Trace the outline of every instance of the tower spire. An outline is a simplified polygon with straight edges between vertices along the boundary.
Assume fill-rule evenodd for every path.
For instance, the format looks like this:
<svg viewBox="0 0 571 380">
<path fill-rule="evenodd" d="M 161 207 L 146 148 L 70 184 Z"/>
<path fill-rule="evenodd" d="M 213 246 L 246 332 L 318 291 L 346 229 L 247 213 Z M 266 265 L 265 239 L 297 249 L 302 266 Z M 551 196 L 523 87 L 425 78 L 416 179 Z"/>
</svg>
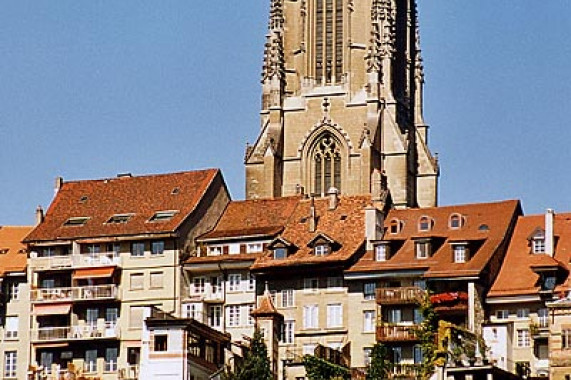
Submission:
<svg viewBox="0 0 571 380">
<path fill-rule="evenodd" d="M 283 44 L 283 29 L 284 23 L 283 0 L 272 0 L 270 9 L 267 40 L 265 46 L 262 73 L 262 83 L 263 87 L 262 104 L 262 109 L 266 110 L 272 107 L 279 107 L 282 103 L 283 93 L 285 86 L 285 62 Z"/>
</svg>

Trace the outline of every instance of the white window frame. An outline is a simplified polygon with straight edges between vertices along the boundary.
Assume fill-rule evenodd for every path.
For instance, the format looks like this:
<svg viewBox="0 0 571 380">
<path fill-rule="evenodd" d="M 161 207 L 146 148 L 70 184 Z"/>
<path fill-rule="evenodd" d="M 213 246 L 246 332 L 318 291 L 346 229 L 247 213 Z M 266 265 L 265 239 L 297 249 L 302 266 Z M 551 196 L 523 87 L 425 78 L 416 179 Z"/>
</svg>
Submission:
<svg viewBox="0 0 571 380">
<path fill-rule="evenodd" d="M 246 248 L 246 253 L 250 254 L 255 253 L 259 253 L 263 252 L 263 243 L 259 242 L 255 242 L 257 243 L 247 243 Z"/>
<path fill-rule="evenodd" d="M 315 256 L 325 256 L 329 254 L 330 252 L 330 246 L 327 244 L 316 244 L 313 250 Z"/>
<path fill-rule="evenodd" d="M 17 339 L 18 337 L 19 323 L 19 317 L 17 316 L 6 316 L 5 319 L 5 327 L 4 331 L 5 339 L 9 340 Z"/>
<path fill-rule="evenodd" d="M 292 289 L 285 289 L 281 291 L 281 307 L 284 308 L 294 307 L 294 290 Z"/>
<path fill-rule="evenodd" d="M 202 276 L 196 276 L 198 277 L 193 277 L 192 282 L 192 294 L 204 294 L 206 289 L 206 277 Z"/>
<path fill-rule="evenodd" d="M 282 341 L 283 344 L 292 344 L 294 343 L 295 325 L 295 320 L 285 320 L 284 323 L 284 327 Z"/>
<path fill-rule="evenodd" d="M 227 327 L 239 327 L 241 324 L 241 319 L 240 321 L 241 316 L 240 307 L 239 305 L 230 305 L 226 307 Z"/>
<path fill-rule="evenodd" d="M 5 351 L 4 356 L 4 378 L 16 378 L 17 374 L 17 351 Z"/>
<path fill-rule="evenodd" d="M 247 291 L 255 291 L 256 287 L 255 276 L 252 274 L 248 272 L 246 275 Z"/>
<path fill-rule="evenodd" d="M 213 328 L 220 328 L 222 324 L 222 306 L 220 305 L 213 305 L 209 307 L 208 314 L 208 326 L 212 327 Z"/>
<path fill-rule="evenodd" d="M 517 337 L 517 347 L 522 348 L 527 348 L 531 346 L 531 341 L 530 330 L 528 329 L 517 329 L 516 333 Z"/>
<path fill-rule="evenodd" d="M 370 333 L 375 332 L 375 324 L 376 314 L 375 310 L 365 310 L 363 313 L 363 332 L 366 333 Z"/>
<path fill-rule="evenodd" d="M 375 246 L 375 260 L 379 262 L 387 261 L 389 258 L 389 245 L 387 244 L 379 244 Z"/>
<path fill-rule="evenodd" d="M 496 319 L 501 320 L 509 319 L 509 311 L 504 309 L 500 310 L 497 310 L 496 313 Z"/>
<path fill-rule="evenodd" d="M 422 260 L 427 259 L 430 257 L 431 253 L 431 243 L 428 241 L 418 241 L 416 242 L 415 243 L 415 255 L 417 259 L 421 259 Z"/>
<path fill-rule="evenodd" d="M 532 252 L 535 254 L 543 254 L 547 251 L 546 250 L 545 244 L 546 242 L 544 237 L 538 237 L 532 239 Z"/>
<path fill-rule="evenodd" d="M 529 308 L 521 308 L 517 310 L 517 318 L 520 319 L 527 319 L 529 318 L 530 310 Z"/>
<path fill-rule="evenodd" d="M 365 300 L 374 300 L 375 298 L 376 292 L 376 288 L 377 286 L 375 282 L 368 282 L 363 284 L 363 296 Z"/>
<path fill-rule="evenodd" d="M 207 255 L 210 256 L 219 256 L 223 254 L 223 247 L 221 246 L 208 246 L 207 249 Z"/>
<path fill-rule="evenodd" d="M 318 328 L 319 316 L 319 308 L 317 304 L 312 304 L 308 305 L 304 305 L 303 312 L 303 317 L 304 329 L 314 329 Z"/>
<path fill-rule="evenodd" d="M 15 281 L 16 282 L 11 282 L 9 286 L 9 293 L 8 297 L 10 301 L 16 301 L 20 299 L 20 283 Z"/>
<path fill-rule="evenodd" d="M 332 304 L 327 304 L 327 328 L 338 328 L 343 327 L 343 307 L 342 303 L 336 303 Z"/>
<path fill-rule="evenodd" d="M 468 248 L 466 244 L 455 244 L 451 247 L 453 248 L 454 258 L 454 262 L 457 263 L 466 263 L 468 260 Z"/>
<path fill-rule="evenodd" d="M 242 274 L 238 273 L 238 274 L 234 273 L 228 275 L 228 292 L 239 292 L 241 289 L 242 278 Z"/>
</svg>

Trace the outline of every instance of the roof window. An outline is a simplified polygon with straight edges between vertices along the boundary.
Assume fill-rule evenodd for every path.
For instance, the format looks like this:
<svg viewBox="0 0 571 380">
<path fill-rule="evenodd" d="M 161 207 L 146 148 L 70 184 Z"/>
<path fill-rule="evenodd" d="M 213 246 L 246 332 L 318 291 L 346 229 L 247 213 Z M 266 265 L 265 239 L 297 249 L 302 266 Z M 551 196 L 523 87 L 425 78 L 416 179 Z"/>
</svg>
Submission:
<svg viewBox="0 0 571 380">
<path fill-rule="evenodd" d="M 173 218 L 173 217 L 178 211 L 171 210 L 169 211 L 159 211 L 154 214 L 149 220 L 151 222 L 156 222 L 167 221 Z"/>
<path fill-rule="evenodd" d="M 112 216 L 111 217 L 106 223 L 111 224 L 121 224 L 126 223 L 130 220 L 133 215 L 134 214 L 116 214 Z"/>
<path fill-rule="evenodd" d="M 171 192 L 172 195 L 176 195 L 180 193 L 180 189 L 179 187 L 175 187 Z"/>
<path fill-rule="evenodd" d="M 489 226 L 486 224 L 481 224 L 478 228 L 479 231 L 489 231 Z"/>
<path fill-rule="evenodd" d="M 88 196 L 84 195 L 80 197 L 79 201 L 80 203 L 84 203 L 88 200 Z"/>
<path fill-rule="evenodd" d="M 82 226 L 86 224 L 86 223 L 89 219 L 89 217 L 72 217 L 65 221 L 63 225 L 66 226 Z"/>
<path fill-rule="evenodd" d="M 419 219 L 418 226 L 418 230 L 421 231 L 430 231 L 432 228 L 432 220 L 427 216 L 423 216 Z"/>
<path fill-rule="evenodd" d="M 403 222 L 395 218 L 390 221 L 390 225 L 389 230 L 391 234 L 398 234 L 402 230 Z"/>
<path fill-rule="evenodd" d="M 464 218 L 461 214 L 455 213 L 450 215 L 449 220 L 449 228 L 452 229 L 460 229 L 463 227 L 464 223 Z"/>
</svg>

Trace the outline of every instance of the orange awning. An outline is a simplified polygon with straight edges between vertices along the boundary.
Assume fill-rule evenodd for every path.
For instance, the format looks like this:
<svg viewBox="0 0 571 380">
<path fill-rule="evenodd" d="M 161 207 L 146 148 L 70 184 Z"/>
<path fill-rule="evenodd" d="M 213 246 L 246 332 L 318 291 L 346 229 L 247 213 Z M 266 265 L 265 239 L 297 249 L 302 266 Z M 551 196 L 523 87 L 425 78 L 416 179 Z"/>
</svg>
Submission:
<svg viewBox="0 0 571 380">
<path fill-rule="evenodd" d="M 34 309 L 33 313 L 38 316 L 51 315 L 56 315 L 69 314 L 71 307 L 71 303 L 61 303 L 63 304 L 40 305 L 34 305 Z"/>
<path fill-rule="evenodd" d="M 73 275 L 73 279 L 78 279 L 101 278 L 108 278 L 112 276 L 116 267 L 103 267 L 101 268 L 90 268 L 78 269 L 74 271 Z"/>
</svg>

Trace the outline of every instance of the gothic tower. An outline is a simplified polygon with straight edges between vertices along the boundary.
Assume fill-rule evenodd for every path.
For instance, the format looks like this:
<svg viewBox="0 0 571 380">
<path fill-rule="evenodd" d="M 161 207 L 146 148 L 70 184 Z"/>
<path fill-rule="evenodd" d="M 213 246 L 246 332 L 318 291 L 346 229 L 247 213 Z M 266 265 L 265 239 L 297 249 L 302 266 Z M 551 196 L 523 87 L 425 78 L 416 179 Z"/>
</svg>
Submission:
<svg viewBox="0 0 571 380">
<path fill-rule="evenodd" d="M 433 207 L 437 201 L 438 163 L 428 149 L 428 128 L 423 119 L 423 88 L 424 78 L 419 39 L 416 0 L 271 0 L 269 26 L 263 61 L 261 129 L 257 142 L 246 149 L 246 195 L 247 199 L 285 196 L 301 192 L 323 196 L 330 187 L 335 187 L 343 194 L 363 194 L 371 192 L 379 171 L 386 173 L 393 203 L 398 207 Z"/>
</svg>

